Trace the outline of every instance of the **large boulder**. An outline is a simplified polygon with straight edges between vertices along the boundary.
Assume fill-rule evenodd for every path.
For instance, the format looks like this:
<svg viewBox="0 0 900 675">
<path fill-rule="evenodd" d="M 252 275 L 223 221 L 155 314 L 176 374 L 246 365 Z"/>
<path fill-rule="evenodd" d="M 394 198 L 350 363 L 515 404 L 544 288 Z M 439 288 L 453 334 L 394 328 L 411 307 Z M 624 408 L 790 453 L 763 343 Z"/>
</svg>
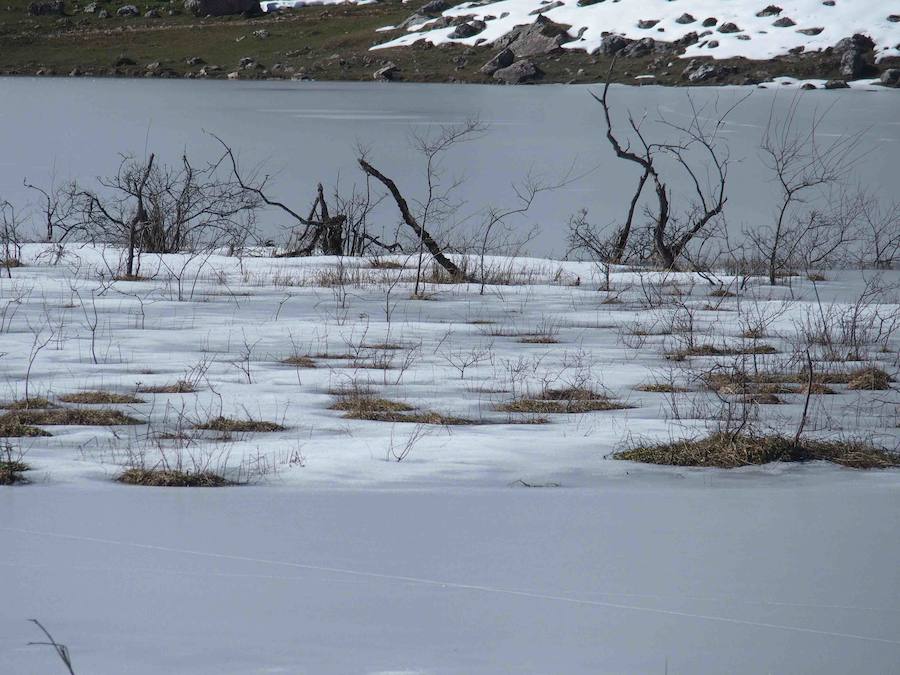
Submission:
<svg viewBox="0 0 900 675">
<path fill-rule="evenodd" d="M 565 26 L 556 23 L 540 14 L 533 24 L 515 27 L 508 33 L 493 43 L 496 47 L 509 48 L 517 58 L 521 59 L 525 57 L 548 54 L 560 50 L 562 45 L 574 39 L 568 33 Z"/>
<path fill-rule="evenodd" d="M 856 34 L 851 37 L 842 39 L 834 46 L 833 50 L 840 58 L 840 72 L 842 76 L 849 78 L 858 78 L 864 75 L 870 66 L 869 61 L 870 56 L 875 46 L 874 42 L 867 35 Z"/>
<path fill-rule="evenodd" d="M 135 5 L 125 5 L 118 8 L 115 14 L 120 17 L 135 17 L 140 16 L 140 12 Z"/>
<path fill-rule="evenodd" d="M 184 8 L 196 16 L 221 16 L 241 14 L 245 13 L 252 14 L 257 14 L 261 12 L 259 0 L 184 0 Z"/>
<path fill-rule="evenodd" d="M 468 22 L 462 23 L 456 26 L 454 30 L 446 36 L 450 39 L 462 39 L 472 37 L 485 30 L 486 26 L 486 22 L 479 20 L 473 20 Z"/>
<path fill-rule="evenodd" d="M 64 2 L 61 0 L 49 0 L 51 1 L 37 2 L 33 2 L 28 5 L 27 12 L 30 16 L 64 15 Z"/>
<path fill-rule="evenodd" d="M 496 70 L 493 74 L 493 78 L 498 81 L 507 84 L 520 84 L 532 81 L 542 76 L 543 72 L 532 62 L 528 59 L 522 59 L 515 62 L 510 66 Z"/>
<path fill-rule="evenodd" d="M 481 67 L 480 72 L 489 76 L 494 74 L 498 70 L 512 65 L 515 60 L 515 56 L 510 49 L 504 49 L 499 52 Z"/>
</svg>

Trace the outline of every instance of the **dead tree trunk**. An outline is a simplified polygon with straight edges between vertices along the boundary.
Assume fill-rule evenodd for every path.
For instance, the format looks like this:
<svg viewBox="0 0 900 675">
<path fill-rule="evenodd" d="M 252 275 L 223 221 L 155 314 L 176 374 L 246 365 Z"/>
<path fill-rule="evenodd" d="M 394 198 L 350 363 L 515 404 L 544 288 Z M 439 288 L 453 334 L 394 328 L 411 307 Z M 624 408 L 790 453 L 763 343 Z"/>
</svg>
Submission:
<svg viewBox="0 0 900 675">
<path fill-rule="evenodd" d="M 406 201 L 393 180 L 383 174 L 365 160 L 360 157 L 359 164 L 366 173 L 381 182 L 391 194 L 399 209 L 404 221 L 415 233 L 433 257 L 435 261 L 440 264 L 454 279 L 469 280 L 467 276 L 463 273 L 455 263 L 444 255 L 442 249 L 427 230 L 420 225 L 412 214 Z"/>
</svg>

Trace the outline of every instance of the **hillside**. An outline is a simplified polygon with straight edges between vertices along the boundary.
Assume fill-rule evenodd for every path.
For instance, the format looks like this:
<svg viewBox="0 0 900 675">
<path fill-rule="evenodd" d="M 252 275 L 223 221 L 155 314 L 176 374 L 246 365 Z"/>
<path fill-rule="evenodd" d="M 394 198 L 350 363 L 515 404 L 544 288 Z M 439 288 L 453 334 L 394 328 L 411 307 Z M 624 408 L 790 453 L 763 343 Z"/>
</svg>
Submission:
<svg viewBox="0 0 900 675">
<path fill-rule="evenodd" d="M 900 62 L 900 18 L 883 2 L 867 3 L 862 9 L 845 0 L 796 0 L 776 8 L 761 1 L 661 0 L 506 0 L 455 5 L 440 0 L 422 1 L 293 5 L 277 0 L 262 2 L 268 12 L 261 16 L 194 17 L 177 2 L 144 2 L 129 6 L 103 0 L 87 4 L 67 1 L 48 13 L 34 16 L 28 0 L 13 0 L 0 15 L 0 74 L 15 75 L 229 78 L 233 79 L 398 80 L 422 82 L 594 82 L 604 79 L 615 56 L 617 62 L 611 76 L 615 81 L 669 84 L 747 84 L 765 82 L 780 76 L 845 80 L 877 78 Z M 484 66 L 508 46 L 514 60 L 529 59 L 527 71 L 500 78 L 494 71 L 512 64 L 505 53 L 494 66 Z M 707 56 L 715 65 L 695 72 L 704 61 Z M 867 37 L 852 42 L 844 39 L 858 33 Z"/>
</svg>

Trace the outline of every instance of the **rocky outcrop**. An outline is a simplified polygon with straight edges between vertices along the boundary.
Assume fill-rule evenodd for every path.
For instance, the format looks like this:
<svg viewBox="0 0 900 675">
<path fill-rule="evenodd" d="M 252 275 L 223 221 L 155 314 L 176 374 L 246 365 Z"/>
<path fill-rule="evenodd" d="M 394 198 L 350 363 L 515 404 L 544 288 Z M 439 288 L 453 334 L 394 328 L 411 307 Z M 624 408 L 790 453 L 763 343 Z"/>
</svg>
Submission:
<svg viewBox="0 0 900 675">
<path fill-rule="evenodd" d="M 493 75 L 496 71 L 509 66 L 512 65 L 515 60 L 515 56 L 511 50 L 507 48 L 502 50 L 481 67 L 480 72 L 488 76 Z"/>
<path fill-rule="evenodd" d="M 834 53 L 840 57 L 840 72 L 842 76 L 853 79 L 863 76 L 870 66 L 869 60 L 875 44 L 869 37 L 861 34 L 856 34 L 851 37 L 840 40 L 833 48 Z"/>
<path fill-rule="evenodd" d="M 548 54 L 559 50 L 563 44 L 570 42 L 573 38 L 569 35 L 565 26 L 556 23 L 540 15 L 533 24 L 516 27 L 493 44 L 498 47 L 510 49 L 514 54 L 518 58 Z"/>
<path fill-rule="evenodd" d="M 724 77 L 732 73 L 734 69 L 730 67 L 708 62 L 701 62 L 693 59 L 682 72 L 682 77 L 692 83 L 696 83 Z"/>
<path fill-rule="evenodd" d="M 184 0 L 184 9 L 196 16 L 221 16 L 241 14 L 257 14 L 261 12 L 259 0 Z"/>
<path fill-rule="evenodd" d="M 520 84 L 530 82 L 541 77 L 543 73 L 535 64 L 528 59 L 522 59 L 515 62 L 510 66 L 496 70 L 493 74 L 493 78 L 498 81 L 507 84 Z"/>
</svg>

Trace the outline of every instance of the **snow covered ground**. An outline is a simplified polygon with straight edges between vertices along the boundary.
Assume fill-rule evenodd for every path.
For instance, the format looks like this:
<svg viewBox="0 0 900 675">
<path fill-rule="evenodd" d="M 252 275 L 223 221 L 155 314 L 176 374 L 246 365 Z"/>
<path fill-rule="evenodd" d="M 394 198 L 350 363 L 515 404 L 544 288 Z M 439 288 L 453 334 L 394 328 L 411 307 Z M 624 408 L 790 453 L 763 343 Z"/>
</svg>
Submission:
<svg viewBox="0 0 900 675">
<path fill-rule="evenodd" d="M 31 485 L 0 488 L 0 556 L 6 594 L 0 606 L 0 672 L 54 672 L 53 653 L 24 644 L 39 637 L 25 619 L 38 618 L 72 649 L 78 673 L 516 672 L 617 673 L 893 673 L 900 658 L 898 623 L 900 471 L 861 472 L 824 464 L 769 466 L 726 471 L 643 466 L 607 457 L 631 438 L 668 438 L 702 433 L 714 399 L 693 377 L 716 357 L 672 361 L 664 355 L 693 341 L 724 346 L 771 344 L 776 354 L 752 356 L 753 367 L 789 369 L 797 325 L 824 311 L 845 317 L 861 293 L 863 274 L 830 272 L 816 284 L 802 277 L 772 289 L 754 278 L 741 291 L 731 278 L 614 269 L 610 292 L 598 290 L 603 276 L 594 264 L 536 259 L 487 258 L 486 267 L 498 284 L 427 284 L 423 298 L 412 298 L 413 259 L 272 258 L 264 255 L 143 256 L 139 281 L 112 281 L 123 251 L 71 244 L 60 253 L 47 245 L 27 244 L 18 267 L 0 281 L 1 400 L 43 396 L 62 408 L 116 408 L 146 423 L 132 426 L 46 426 L 49 437 L 13 439 L 31 468 Z M 894 448 L 900 434 L 897 384 L 887 391 L 849 391 L 813 397 L 810 434 L 860 436 Z M 124 467 L 163 460 L 253 476 L 252 484 L 213 491 L 120 486 L 112 480 Z M 627 407 L 580 414 L 501 412 L 502 405 L 549 389 L 588 385 Z M 454 425 L 349 419 L 330 407 L 351 389 L 471 423 Z M 804 396 L 785 392 L 779 405 L 759 405 L 761 427 L 794 432 Z M 285 431 L 220 435 L 192 428 L 217 416 L 278 422 Z M 142 403 L 96 406 L 61 403 L 58 397 L 87 389 L 136 395 Z M 865 361 L 897 375 L 897 335 L 864 345 Z M 672 381 L 689 390 L 679 395 L 642 391 L 640 385 Z M 897 317 L 900 307 L 890 295 L 864 310 Z M 188 379 L 195 393 L 140 393 Z M 740 337 L 756 326 L 766 326 L 761 338 Z"/>
<path fill-rule="evenodd" d="M 777 3 L 780 13 L 765 12 L 770 3 L 760 0 L 604 0 L 590 4 L 572 0 L 501 0 L 492 3 L 470 2 L 459 4 L 444 12 L 445 16 L 471 16 L 487 23 L 485 30 L 469 38 L 451 39 L 452 27 L 430 29 L 428 23 L 411 26 L 407 34 L 378 46 L 383 48 L 408 45 L 419 40 L 440 44 L 452 41 L 470 45 L 494 42 L 518 25 L 531 24 L 538 12 L 558 23 L 572 26 L 570 33 L 579 37 L 563 46 L 590 52 L 599 47 L 604 33 L 616 33 L 631 39 L 651 38 L 669 42 L 680 39 L 690 32 L 711 34 L 685 50 L 684 57 L 708 56 L 716 58 L 743 57 L 753 59 L 769 59 L 801 47 L 807 51 L 822 50 L 855 33 L 864 33 L 872 37 L 878 58 L 900 55 L 900 9 L 894 3 L 880 1 L 836 0 L 828 4 L 818 0 L 793 0 Z M 727 24 L 734 24 L 735 30 L 718 31 Z M 712 26 L 704 27 L 706 19 L 716 19 Z"/>
</svg>

